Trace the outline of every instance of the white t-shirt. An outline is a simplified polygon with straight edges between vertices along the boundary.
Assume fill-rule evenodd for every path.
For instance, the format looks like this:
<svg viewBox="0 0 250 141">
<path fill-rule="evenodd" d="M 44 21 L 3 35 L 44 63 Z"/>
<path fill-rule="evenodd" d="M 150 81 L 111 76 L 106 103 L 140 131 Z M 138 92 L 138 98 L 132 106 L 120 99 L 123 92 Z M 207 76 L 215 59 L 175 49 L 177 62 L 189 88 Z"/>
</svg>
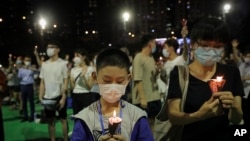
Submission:
<svg viewBox="0 0 250 141">
<path fill-rule="evenodd" d="M 146 100 L 148 101 L 146 102 L 151 102 L 153 101 L 160 100 L 160 92 L 159 94 L 157 83 L 154 74 L 156 74 L 156 70 L 155 61 L 153 57 L 151 56 L 147 56 L 141 53 L 138 53 L 135 57 L 133 61 L 132 71 L 133 81 L 141 81 L 142 83 L 143 88 Z M 139 97 L 137 89 L 136 90 L 135 86 L 133 82 L 132 97 L 132 103 L 135 104 L 139 104 L 140 102 L 140 97 Z"/>
<path fill-rule="evenodd" d="M 164 65 L 164 68 L 168 77 L 169 77 L 170 73 L 174 67 L 174 66 L 178 65 L 182 65 L 182 66 L 186 65 L 186 63 L 182 55 L 181 56 L 177 56 L 175 59 L 166 61 Z"/>
<path fill-rule="evenodd" d="M 170 73 L 173 69 L 175 66 L 179 65 L 184 66 L 186 65 L 186 61 L 184 59 L 182 55 L 181 56 L 177 56 L 175 59 L 166 61 L 164 65 L 164 68 L 166 72 L 167 78 L 167 83 L 164 90 L 165 90 L 166 95 L 167 97 L 168 86 L 170 79 Z M 161 83 L 161 85 L 159 87 L 163 85 Z M 158 81 L 160 81 L 159 79 Z"/>
<path fill-rule="evenodd" d="M 63 88 L 63 80 L 67 78 L 67 67 L 65 61 L 60 58 L 59 57 L 56 61 L 52 61 L 48 60 L 42 64 L 41 68 L 40 75 L 39 77 L 44 80 L 45 86 L 45 93 L 44 98 L 51 99 L 55 98 L 61 95 Z"/>
<path fill-rule="evenodd" d="M 239 69 L 241 77 L 248 77 L 250 74 L 250 65 L 248 65 L 245 63 L 241 63 L 239 67 Z M 244 98 L 247 98 L 249 94 L 250 90 L 250 80 L 245 80 L 246 81 L 243 81 L 244 91 L 245 95 Z"/>
<path fill-rule="evenodd" d="M 81 67 L 75 67 L 71 69 L 71 76 L 75 81 L 75 86 L 73 90 L 73 93 L 86 93 L 90 92 L 89 88 L 88 88 L 86 83 L 82 77 L 82 74 L 81 75 L 83 68 Z M 85 80 L 88 80 L 91 76 L 92 78 L 92 73 L 96 70 L 92 67 L 91 66 L 87 67 L 87 70 L 85 74 L 84 73 Z M 78 77 L 77 79 L 75 78 Z M 79 73 L 80 75 L 79 77 Z"/>
</svg>

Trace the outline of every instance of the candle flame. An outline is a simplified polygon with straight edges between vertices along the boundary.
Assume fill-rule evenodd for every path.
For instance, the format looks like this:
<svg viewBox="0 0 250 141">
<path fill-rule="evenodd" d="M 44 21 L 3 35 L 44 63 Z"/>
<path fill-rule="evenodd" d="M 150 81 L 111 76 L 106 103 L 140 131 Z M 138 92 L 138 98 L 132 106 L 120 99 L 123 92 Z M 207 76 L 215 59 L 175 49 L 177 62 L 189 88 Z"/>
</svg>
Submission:
<svg viewBox="0 0 250 141">
<path fill-rule="evenodd" d="M 223 80 L 223 76 L 217 76 L 216 79 L 219 83 L 220 82 Z"/>
<path fill-rule="evenodd" d="M 114 109 L 113 116 L 114 117 L 116 117 L 116 111 Z"/>
</svg>

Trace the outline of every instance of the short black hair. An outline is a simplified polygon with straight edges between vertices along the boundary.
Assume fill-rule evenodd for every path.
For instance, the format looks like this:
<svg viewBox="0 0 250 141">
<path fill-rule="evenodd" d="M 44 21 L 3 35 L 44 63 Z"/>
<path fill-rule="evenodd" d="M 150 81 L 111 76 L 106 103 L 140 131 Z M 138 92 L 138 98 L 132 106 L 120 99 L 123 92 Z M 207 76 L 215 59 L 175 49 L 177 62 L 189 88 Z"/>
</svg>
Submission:
<svg viewBox="0 0 250 141">
<path fill-rule="evenodd" d="M 62 45 L 59 41 L 55 40 L 51 40 L 47 42 L 47 45 L 51 44 L 57 46 L 57 48 L 60 48 L 58 49 L 62 48 Z"/>
<path fill-rule="evenodd" d="M 177 40 L 175 39 L 174 39 L 170 38 L 172 39 L 168 39 L 163 43 L 166 44 L 169 46 L 173 47 L 175 52 L 177 53 L 177 49 L 179 48 L 179 44 Z"/>
<path fill-rule="evenodd" d="M 97 72 L 101 69 L 108 66 L 115 66 L 121 68 L 125 68 L 127 72 L 129 72 L 130 62 L 130 61 L 126 53 L 125 53 L 119 49 L 115 48 L 107 48 L 99 53 L 96 60 L 96 66 Z"/>
<path fill-rule="evenodd" d="M 155 39 L 155 37 L 151 35 L 147 34 L 145 36 L 144 34 L 141 38 L 141 47 L 144 48 L 150 41 Z"/>
<path fill-rule="evenodd" d="M 227 43 L 229 40 L 229 31 L 227 26 L 225 22 L 217 18 L 211 17 L 204 17 L 206 18 L 202 18 L 199 22 L 195 24 L 192 30 L 190 36 L 192 44 L 193 43 L 197 42 L 199 40 L 212 40 L 220 42 Z"/>
</svg>

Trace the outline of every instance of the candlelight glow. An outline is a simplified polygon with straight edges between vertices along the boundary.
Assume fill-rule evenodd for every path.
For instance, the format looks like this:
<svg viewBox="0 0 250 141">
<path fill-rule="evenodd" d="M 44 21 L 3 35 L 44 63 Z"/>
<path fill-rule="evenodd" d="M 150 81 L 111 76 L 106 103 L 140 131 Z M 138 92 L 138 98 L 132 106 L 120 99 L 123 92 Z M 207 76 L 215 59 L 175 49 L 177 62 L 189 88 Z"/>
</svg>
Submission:
<svg viewBox="0 0 250 141">
<path fill-rule="evenodd" d="M 221 76 L 217 76 L 216 79 L 216 81 L 221 82 L 223 79 L 223 77 Z"/>
<path fill-rule="evenodd" d="M 116 111 L 114 109 L 113 116 L 114 117 L 116 117 Z"/>
</svg>

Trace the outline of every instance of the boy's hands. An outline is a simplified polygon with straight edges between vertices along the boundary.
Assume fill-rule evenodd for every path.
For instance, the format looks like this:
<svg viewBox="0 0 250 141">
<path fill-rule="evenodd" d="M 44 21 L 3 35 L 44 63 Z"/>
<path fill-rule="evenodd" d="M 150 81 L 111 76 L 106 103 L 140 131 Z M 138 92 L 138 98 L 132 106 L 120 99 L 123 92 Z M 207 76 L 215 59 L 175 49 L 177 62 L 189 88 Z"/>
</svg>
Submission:
<svg viewBox="0 0 250 141">
<path fill-rule="evenodd" d="M 107 135 L 103 135 L 100 137 L 100 141 L 126 141 L 126 140 L 123 136 L 119 134 L 120 135 L 117 134 L 112 136 L 109 134 L 105 134 Z"/>
</svg>

